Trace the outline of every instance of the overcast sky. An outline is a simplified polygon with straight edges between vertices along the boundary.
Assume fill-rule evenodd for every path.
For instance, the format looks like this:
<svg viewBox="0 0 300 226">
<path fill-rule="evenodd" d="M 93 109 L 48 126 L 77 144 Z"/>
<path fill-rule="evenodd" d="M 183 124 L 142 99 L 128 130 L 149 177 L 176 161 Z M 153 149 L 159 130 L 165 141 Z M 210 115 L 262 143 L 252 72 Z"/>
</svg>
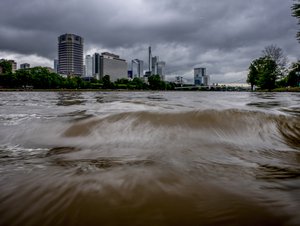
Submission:
<svg viewBox="0 0 300 226">
<path fill-rule="evenodd" d="M 206 67 L 211 77 L 212 82 L 242 82 L 246 80 L 248 67 L 251 61 L 261 55 L 264 47 L 273 44 L 283 49 L 290 62 L 300 58 L 300 45 L 295 37 L 298 27 L 297 20 L 291 16 L 291 7 L 294 0 L 125 0 L 0 0 L 0 58 L 15 59 L 18 64 L 26 62 L 34 66 L 40 65 L 53 67 L 53 59 L 57 57 L 57 36 L 66 33 L 74 33 L 83 37 L 85 54 L 108 51 L 119 55 L 129 62 L 134 58 L 139 58 L 147 61 L 147 48 L 151 44 L 153 55 L 157 55 L 167 63 L 166 70 L 169 78 L 180 75 L 187 79 L 193 77 L 193 67 Z"/>
</svg>

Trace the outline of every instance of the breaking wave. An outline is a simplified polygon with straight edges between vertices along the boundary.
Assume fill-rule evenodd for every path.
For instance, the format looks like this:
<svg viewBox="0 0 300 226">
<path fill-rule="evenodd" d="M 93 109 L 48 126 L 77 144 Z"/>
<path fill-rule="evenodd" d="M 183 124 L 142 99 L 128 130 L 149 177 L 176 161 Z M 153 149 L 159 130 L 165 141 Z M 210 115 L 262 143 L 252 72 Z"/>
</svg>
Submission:
<svg viewBox="0 0 300 226">
<path fill-rule="evenodd" d="M 80 138 L 87 137 L 101 143 L 111 140 L 115 142 L 122 141 L 130 141 L 134 145 L 140 141 L 153 144 L 174 143 L 178 142 L 178 145 L 188 139 L 191 145 L 190 139 L 194 139 L 194 142 L 198 144 L 217 143 L 221 141 L 229 142 L 233 141 L 237 144 L 248 144 L 261 142 L 272 147 L 276 146 L 275 143 L 279 145 L 286 144 L 294 148 L 299 148 L 300 142 L 300 122 L 299 117 L 295 117 L 279 115 L 272 115 L 260 112 L 256 112 L 235 110 L 225 110 L 221 111 L 215 110 L 205 110 L 203 111 L 196 111 L 172 113 L 142 112 L 129 112 L 116 114 L 101 118 L 96 117 L 81 121 L 72 125 L 63 132 L 62 136 L 69 138 L 76 137 Z"/>
</svg>

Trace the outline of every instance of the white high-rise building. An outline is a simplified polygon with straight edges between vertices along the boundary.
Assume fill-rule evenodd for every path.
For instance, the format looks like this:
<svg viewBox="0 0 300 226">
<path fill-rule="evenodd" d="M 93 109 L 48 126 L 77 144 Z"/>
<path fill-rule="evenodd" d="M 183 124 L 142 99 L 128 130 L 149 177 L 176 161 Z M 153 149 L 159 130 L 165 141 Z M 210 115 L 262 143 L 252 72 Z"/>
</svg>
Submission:
<svg viewBox="0 0 300 226">
<path fill-rule="evenodd" d="M 135 77 L 141 78 L 143 77 L 144 69 L 144 63 L 143 61 L 138 59 L 134 59 L 133 61 L 132 59 L 131 71 L 132 69 L 132 78 L 137 78 Z"/>
<path fill-rule="evenodd" d="M 93 57 L 90 55 L 86 55 L 85 60 L 85 77 L 93 77 Z"/>
<path fill-rule="evenodd" d="M 156 74 L 160 75 L 162 81 L 163 80 L 164 82 L 165 78 L 165 69 L 166 63 L 164 61 L 160 61 L 156 63 Z"/>
<path fill-rule="evenodd" d="M 151 75 L 152 65 L 152 53 L 151 46 L 149 46 L 148 51 L 148 64 L 149 70 L 148 71 L 148 75 Z"/>
</svg>

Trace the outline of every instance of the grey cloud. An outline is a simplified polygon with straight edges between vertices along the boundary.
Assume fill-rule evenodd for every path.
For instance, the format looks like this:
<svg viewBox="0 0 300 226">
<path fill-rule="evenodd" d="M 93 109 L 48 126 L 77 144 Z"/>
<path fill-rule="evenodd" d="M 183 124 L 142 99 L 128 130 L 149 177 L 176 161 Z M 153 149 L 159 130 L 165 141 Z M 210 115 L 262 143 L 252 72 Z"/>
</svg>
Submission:
<svg viewBox="0 0 300 226">
<path fill-rule="evenodd" d="M 85 38 L 85 49 L 87 53 L 92 49 L 108 49 L 124 56 L 127 60 L 138 57 L 146 60 L 147 46 L 152 45 L 155 54 L 167 62 L 167 73 L 172 74 L 189 74 L 195 65 L 206 65 L 210 74 L 216 78 L 222 80 L 222 74 L 231 73 L 235 75 L 247 70 L 251 60 L 260 55 L 265 45 L 276 44 L 282 48 L 288 56 L 294 59 L 298 57 L 299 46 L 295 37 L 297 29 L 297 21 L 291 16 L 290 6 L 294 4 L 292 0 L 251 0 L 247 1 L 235 0 L 183 0 L 130 0 L 126 1 L 120 0 L 90 0 L 86 1 L 72 0 L 26 0 L 26 2 L 19 0 L 2 0 L 0 10 L 0 52 L 8 51 L 23 54 L 34 54 L 51 59 L 55 58 L 57 53 L 57 36 L 63 33 L 75 33 Z"/>
</svg>

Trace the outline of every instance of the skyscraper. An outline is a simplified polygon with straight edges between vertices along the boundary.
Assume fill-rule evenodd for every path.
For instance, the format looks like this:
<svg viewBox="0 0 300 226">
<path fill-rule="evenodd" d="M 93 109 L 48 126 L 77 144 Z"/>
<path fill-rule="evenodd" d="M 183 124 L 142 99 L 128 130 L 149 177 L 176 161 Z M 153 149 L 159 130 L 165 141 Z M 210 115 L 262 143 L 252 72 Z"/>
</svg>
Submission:
<svg viewBox="0 0 300 226">
<path fill-rule="evenodd" d="M 156 74 L 160 75 L 161 80 L 163 80 L 164 82 L 165 78 L 165 69 L 166 63 L 164 61 L 160 61 L 156 63 Z"/>
<path fill-rule="evenodd" d="M 95 78 L 99 80 L 100 78 L 101 69 L 100 71 L 101 62 L 101 55 L 98 53 L 94 53 L 93 57 L 92 68 L 93 68 L 92 73 Z"/>
<path fill-rule="evenodd" d="M 132 76 L 133 78 L 137 77 L 139 78 L 143 77 L 144 67 L 144 63 L 143 61 L 138 59 L 134 59 L 133 61 L 132 59 L 131 71 L 132 69 Z"/>
<path fill-rule="evenodd" d="M 206 68 L 194 68 L 194 84 L 197 86 L 208 86 L 210 83 L 210 76 L 206 74 Z"/>
<path fill-rule="evenodd" d="M 150 76 L 151 74 L 152 66 L 151 62 L 152 64 L 151 60 L 152 62 L 152 54 L 151 47 L 150 45 L 148 49 L 149 53 L 148 51 L 149 56 L 148 57 L 149 71 L 148 72 Z"/>
<path fill-rule="evenodd" d="M 64 34 L 58 37 L 58 73 L 60 74 L 69 75 L 82 76 L 83 74 L 83 38 L 77 35 L 71 34 Z"/>
<path fill-rule="evenodd" d="M 58 60 L 56 59 L 55 58 L 53 64 L 54 62 L 54 72 L 57 73 L 58 73 Z"/>
<path fill-rule="evenodd" d="M 86 55 L 85 62 L 85 77 L 93 77 L 93 57 L 90 55 Z"/>
<path fill-rule="evenodd" d="M 157 64 L 159 61 L 159 57 L 158 56 L 154 56 L 153 58 L 152 56 L 152 68 L 151 72 L 152 70 L 152 75 L 153 75 L 156 74 L 154 75 L 158 74 L 157 68 Z"/>
</svg>

